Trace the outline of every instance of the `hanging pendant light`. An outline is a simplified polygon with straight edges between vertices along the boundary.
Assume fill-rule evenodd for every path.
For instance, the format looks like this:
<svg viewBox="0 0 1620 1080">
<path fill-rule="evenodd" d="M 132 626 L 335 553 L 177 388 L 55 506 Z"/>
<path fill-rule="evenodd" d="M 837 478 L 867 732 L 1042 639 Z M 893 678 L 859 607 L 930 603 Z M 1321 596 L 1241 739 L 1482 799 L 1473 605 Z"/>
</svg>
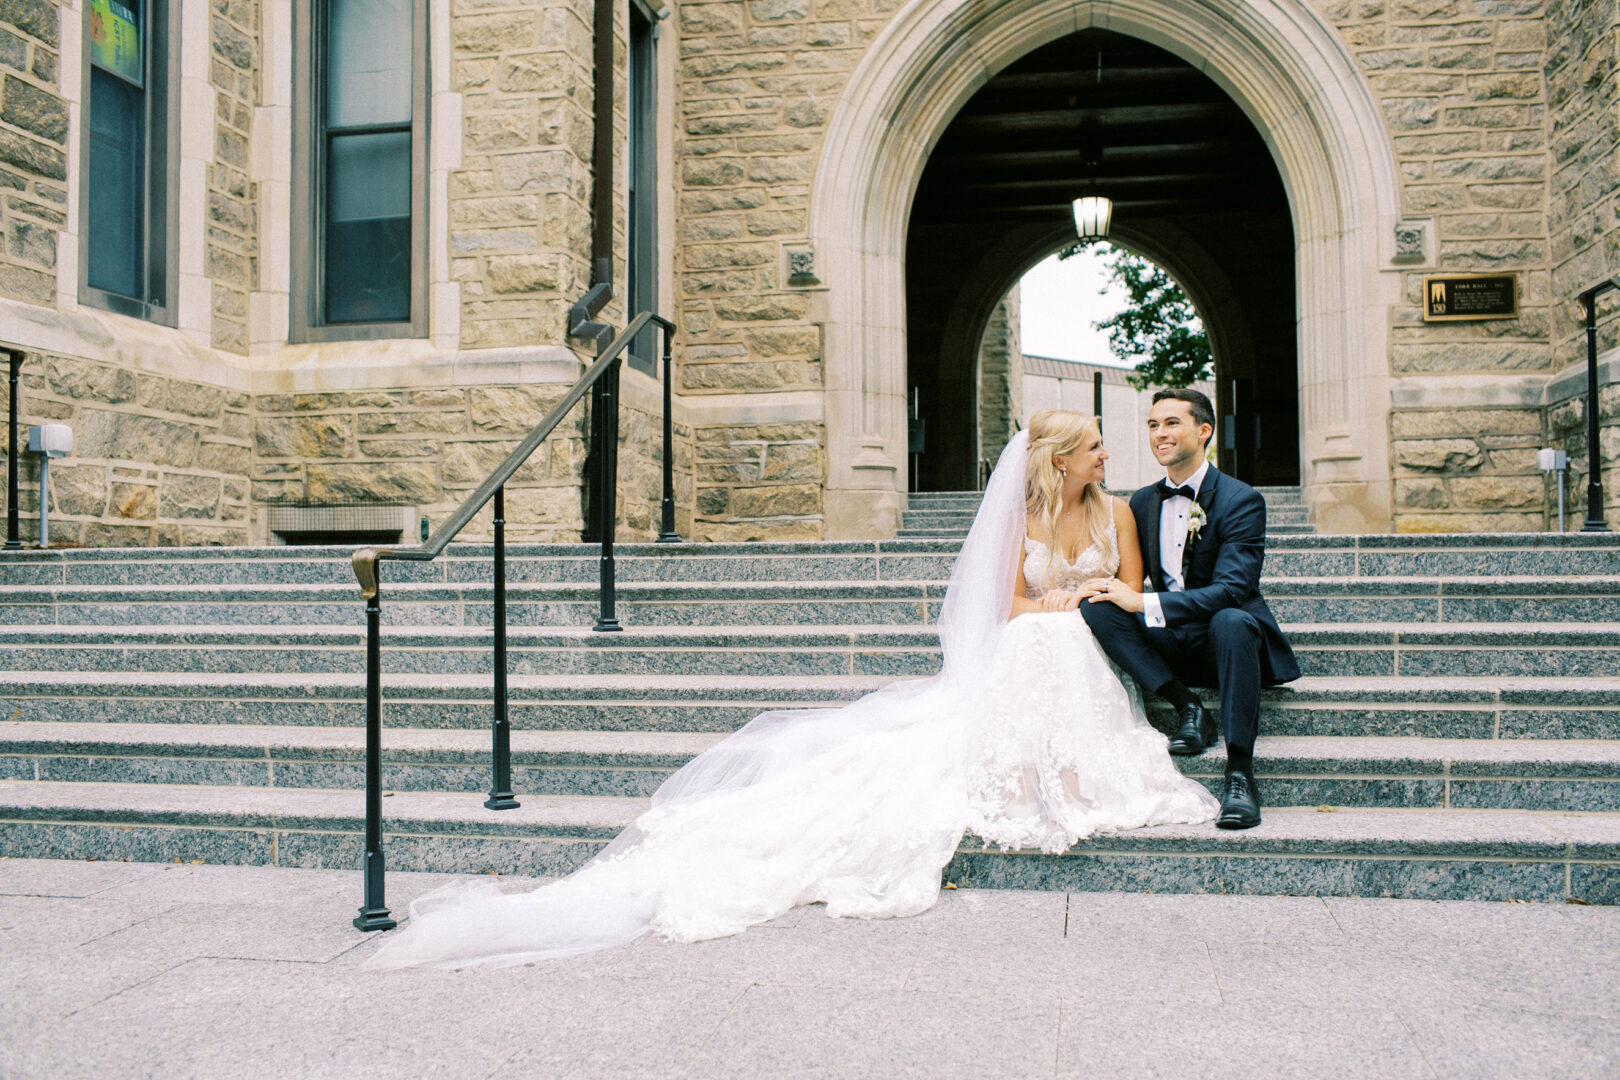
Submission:
<svg viewBox="0 0 1620 1080">
<path fill-rule="evenodd" d="M 1074 200 L 1072 206 L 1077 234 L 1080 241 L 1087 242 L 1106 239 L 1109 232 L 1113 208 L 1112 201 L 1106 197 L 1094 195 L 1088 195 Z"/>
<path fill-rule="evenodd" d="M 1097 194 L 1098 179 L 1103 153 L 1101 140 L 1097 132 L 1093 130 L 1083 133 L 1078 148 L 1087 180 L 1084 190 L 1088 193 L 1073 200 L 1072 207 L 1078 239 L 1083 243 L 1104 240 L 1109 234 L 1113 209 L 1112 199 Z M 1101 56 L 1098 52 L 1098 83 L 1101 79 Z"/>
</svg>

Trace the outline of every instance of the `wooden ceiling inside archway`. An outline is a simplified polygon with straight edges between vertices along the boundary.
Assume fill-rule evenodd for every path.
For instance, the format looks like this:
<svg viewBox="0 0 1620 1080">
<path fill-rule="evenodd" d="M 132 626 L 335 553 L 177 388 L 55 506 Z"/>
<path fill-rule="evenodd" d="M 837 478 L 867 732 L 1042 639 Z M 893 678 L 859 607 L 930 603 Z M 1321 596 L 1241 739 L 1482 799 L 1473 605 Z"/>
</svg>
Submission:
<svg viewBox="0 0 1620 1080">
<path fill-rule="evenodd" d="M 1088 191 L 1094 176 L 1096 192 L 1114 199 L 1116 222 L 1137 218 L 1286 209 L 1286 196 L 1269 151 L 1244 113 L 1212 80 L 1175 55 L 1140 40 L 1092 28 L 1045 45 L 1010 65 L 973 96 L 951 123 L 929 159 L 913 206 L 913 224 L 1052 221 L 1069 218 L 1071 200 Z"/>
</svg>

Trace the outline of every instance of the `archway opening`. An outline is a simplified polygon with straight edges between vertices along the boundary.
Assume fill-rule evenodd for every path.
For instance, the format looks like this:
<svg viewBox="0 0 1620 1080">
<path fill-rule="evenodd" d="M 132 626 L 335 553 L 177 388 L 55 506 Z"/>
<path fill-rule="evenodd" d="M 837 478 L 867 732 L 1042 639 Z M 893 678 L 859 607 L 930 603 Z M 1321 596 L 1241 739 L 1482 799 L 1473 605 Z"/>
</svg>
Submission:
<svg viewBox="0 0 1620 1080">
<path fill-rule="evenodd" d="M 1222 468 L 1254 484 L 1289 485 L 1300 483 L 1299 385 L 1295 296 L 1295 239 L 1287 195 L 1269 148 L 1243 110 L 1207 75 L 1165 49 L 1123 34 L 1091 27 L 1039 46 L 989 79 L 956 114 L 933 149 L 912 202 L 905 253 L 908 396 L 922 425 L 912 490 L 971 490 L 981 476 L 980 346 L 1002 300 L 1027 268 L 1075 239 L 1070 200 L 1091 191 L 1114 200 L 1113 240 L 1165 267 L 1191 296 L 1209 332 L 1215 363 Z"/>
</svg>

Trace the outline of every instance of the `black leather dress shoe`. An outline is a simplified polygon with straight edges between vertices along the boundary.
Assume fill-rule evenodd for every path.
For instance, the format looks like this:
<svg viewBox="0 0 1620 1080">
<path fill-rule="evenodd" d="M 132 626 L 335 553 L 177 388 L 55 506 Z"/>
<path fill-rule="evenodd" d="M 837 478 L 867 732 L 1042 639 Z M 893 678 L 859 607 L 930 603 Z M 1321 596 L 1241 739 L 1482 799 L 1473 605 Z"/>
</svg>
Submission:
<svg viewBox="0 0 1620 1080">
<path fill-rule="evenodd" d="M 1215 742 L 1219 734 L 1214 718 L 1197 702 L 1183 706 L 1179 711 L 1180 725 L 1178 730 L 1169 742 L 1169 752 L 1175 755 L 1198 755 Z"/>
<path fill-rule="evenodd" d="M 1254 827 L 1261 823 L 1260 801 L 1253 777 L 1243 772 L 1234 770 L 1226 773 L 1223 789 L 1222 806 L 1216 822 L 1217 827 L 1225 829 L 1245 829 Z"/>
</svg>

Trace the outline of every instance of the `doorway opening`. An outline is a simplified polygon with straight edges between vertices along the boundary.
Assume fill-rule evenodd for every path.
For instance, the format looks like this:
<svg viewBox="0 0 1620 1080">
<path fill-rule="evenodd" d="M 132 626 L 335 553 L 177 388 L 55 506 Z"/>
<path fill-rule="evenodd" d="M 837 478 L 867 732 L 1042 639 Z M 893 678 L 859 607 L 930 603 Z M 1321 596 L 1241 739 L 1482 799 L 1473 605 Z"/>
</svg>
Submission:
<svg viewBox="0 0 1620 1080">
<path fill-rule="evenodd" d="M 1206 74 L 1159 46 L 1113 31 L 1089 27 L 1036 48 L 992 77 L 957 112 L 928 158 L 911 208 L 905 254 L 908 400 L 921 423 L 911 491 L 969 490 L 977 486 L 988 446 L 980 354 L 1008 292 L 1031 266 L 1076 241 L 1071 201 L 1086 193 L 1113 200 L 1111 241 L 1160 264 L 1187 291 L 1206 327 L 1214 358 L 1221 468 L 1255 485 L 1298 485 L 1301 478 L 1300 404 L 1295 287 L 1295 237 L 1287 194 L 1270 150 L 1244 111 Z"/>
</svg>

